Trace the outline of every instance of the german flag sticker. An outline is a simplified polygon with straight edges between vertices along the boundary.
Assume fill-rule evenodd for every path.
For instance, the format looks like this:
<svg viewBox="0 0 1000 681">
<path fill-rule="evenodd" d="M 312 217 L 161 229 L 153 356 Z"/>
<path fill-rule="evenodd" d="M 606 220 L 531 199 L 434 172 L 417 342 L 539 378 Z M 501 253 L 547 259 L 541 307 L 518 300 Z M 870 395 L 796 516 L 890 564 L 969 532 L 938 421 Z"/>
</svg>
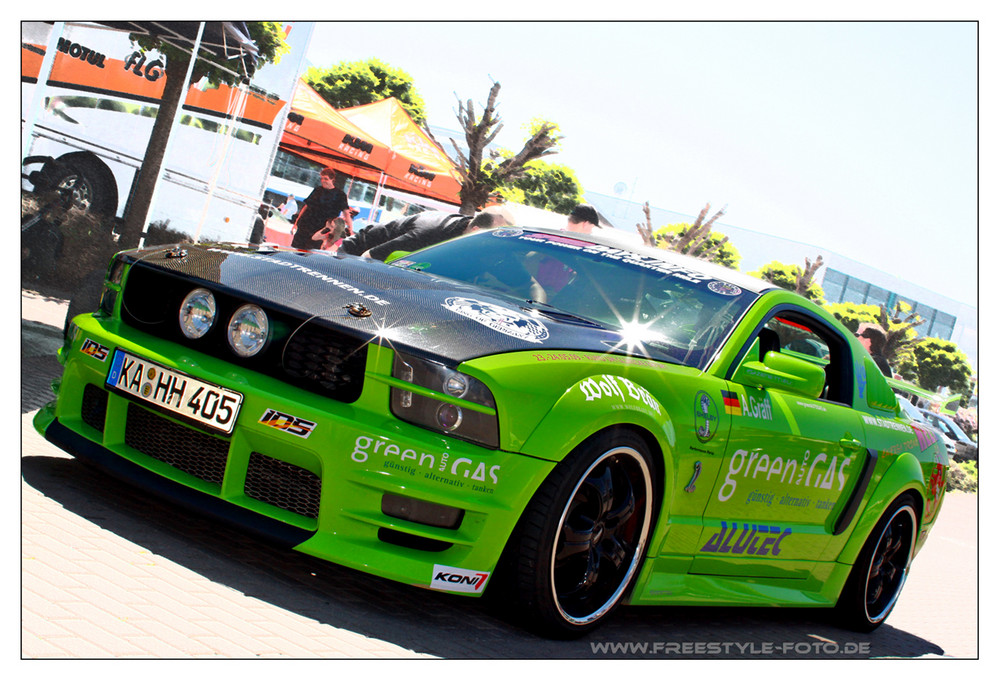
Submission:
<svg viewBox="0 0 1000 681">
<path fill-rule="evenodd" d="M 721 391 L 722 395 L 725 412 L 730 415 L 742 415 L 742 410 L 738 394 L 736 392 L 726 391 Z"/>
</svg>

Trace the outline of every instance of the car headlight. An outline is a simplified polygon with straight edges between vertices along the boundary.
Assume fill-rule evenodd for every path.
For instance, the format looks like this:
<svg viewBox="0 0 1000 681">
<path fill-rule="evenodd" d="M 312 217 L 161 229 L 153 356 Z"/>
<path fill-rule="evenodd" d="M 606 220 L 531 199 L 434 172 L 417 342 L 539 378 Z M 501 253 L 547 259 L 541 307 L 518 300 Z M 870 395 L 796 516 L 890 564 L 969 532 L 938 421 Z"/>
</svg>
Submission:
<svg viewBox="0 0 1000 681">
<path fill-rule="evenodd" d="M 183 334 L 188 338 L 194 340 L 201 338 L 212 328 L 215 320 L 217 309 L 215 298 L 209 290 L 202 288 L 198 288 L 187 294 L 180 307 L 179 314 L 179 323 Z"/>
<path fill-rule="evenodd" d="M 443 364 L 397 353 L 394 360 L 393 377 L 414 385 L 413 390 L 397 387 L 391 389 L 391 408 L 394 415 L 403 420 L 423 427 L 493 448 L 499 448 L 499 428 L 494 397 L 488 388 L 480 381 Z"/>
<path fill-rule="evenodd" d="M 269 331 L 269 322 L 266 314 L 260 307 L 250 304 L 241 306 L 233 315 L 228 326 L 228 338 L 230 346 L 237 355 L 246 358 L 251 357 L 259 353 L 267 343 Z"/>
</svg>

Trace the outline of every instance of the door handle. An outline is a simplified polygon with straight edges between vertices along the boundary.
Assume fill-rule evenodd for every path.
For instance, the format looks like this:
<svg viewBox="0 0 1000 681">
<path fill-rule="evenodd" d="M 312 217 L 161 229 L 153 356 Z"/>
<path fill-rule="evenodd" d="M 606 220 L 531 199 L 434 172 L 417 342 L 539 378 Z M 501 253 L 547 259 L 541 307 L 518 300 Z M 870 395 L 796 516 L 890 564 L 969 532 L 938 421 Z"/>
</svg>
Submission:
<svg viewBox="0 0 1000 681">
<path fill-rule="evenodd" d="M 848 437 L 846 437 L 838 441 L 842 448 L 849 450 L 858 450 L 863 449 L 863 443 L 862 443 L 856 439 Z"/>
</svg>

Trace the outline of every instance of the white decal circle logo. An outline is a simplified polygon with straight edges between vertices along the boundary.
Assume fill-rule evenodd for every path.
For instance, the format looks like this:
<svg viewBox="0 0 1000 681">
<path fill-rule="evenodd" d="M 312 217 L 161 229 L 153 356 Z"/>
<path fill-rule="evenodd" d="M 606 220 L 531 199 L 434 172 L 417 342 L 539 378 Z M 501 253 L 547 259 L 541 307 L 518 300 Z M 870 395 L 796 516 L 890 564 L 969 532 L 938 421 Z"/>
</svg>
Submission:
<svg viewBox="0 0 1000 681">
<path fill-rule="evenodd" d="M 713 281 L 708 284 L 708 288 L 712 291 L 719 294 L 729 296 L 737 296 L 742 293 L 742 289 L 735 285 L 720 281 Z"/>
<path fill-rule="evenodd" d="M 520 313 L 497 305 L 463 297 L 449 297 L 442 306 L 453 312 L 476 322 L 496 331 L 521 340 L 533 343 L 540 343 L 549 337 L 549 333 L 546 327 L 538 321 Z"/>
</svg>

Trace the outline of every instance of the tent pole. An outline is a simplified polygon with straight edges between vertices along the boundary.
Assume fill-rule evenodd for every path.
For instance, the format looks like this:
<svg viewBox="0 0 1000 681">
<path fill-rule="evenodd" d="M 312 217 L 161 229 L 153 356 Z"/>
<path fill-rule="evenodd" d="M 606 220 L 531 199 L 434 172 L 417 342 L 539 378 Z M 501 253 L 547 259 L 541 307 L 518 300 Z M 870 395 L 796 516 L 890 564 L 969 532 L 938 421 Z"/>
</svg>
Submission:
<svg viewBox="0 0 1000 681">
<path fill-rule="evenodd" d="M 373 223 L 376 223 L 375 216 L 376 212 L 378 209 L 379 203 L 384 185 L 387 177 L 384 171 L 380 171 L 380 176 L 373 202 L 371 214 Z"/>
<path fill-rule="evenodd" d="M 163 162 L 160 166 L 154 183 L 153 190 L 146 216 L 143 222 L 143 230 L 137 247 L 142 248 L 149 227 L 149 223 L 163 177 L 174 137 L 173 131 L 180 121 L 185 103 L 182 100 L 175 113 L 171 126 L 171 134 L 167 141 L 163 156 Z M 185 78 L 182 98 L 186 98 L 195 64 L 199 53 L 206 22 L 202 21 L 199 26 L 197 37 L 195 41 Z"/>
</svg>

